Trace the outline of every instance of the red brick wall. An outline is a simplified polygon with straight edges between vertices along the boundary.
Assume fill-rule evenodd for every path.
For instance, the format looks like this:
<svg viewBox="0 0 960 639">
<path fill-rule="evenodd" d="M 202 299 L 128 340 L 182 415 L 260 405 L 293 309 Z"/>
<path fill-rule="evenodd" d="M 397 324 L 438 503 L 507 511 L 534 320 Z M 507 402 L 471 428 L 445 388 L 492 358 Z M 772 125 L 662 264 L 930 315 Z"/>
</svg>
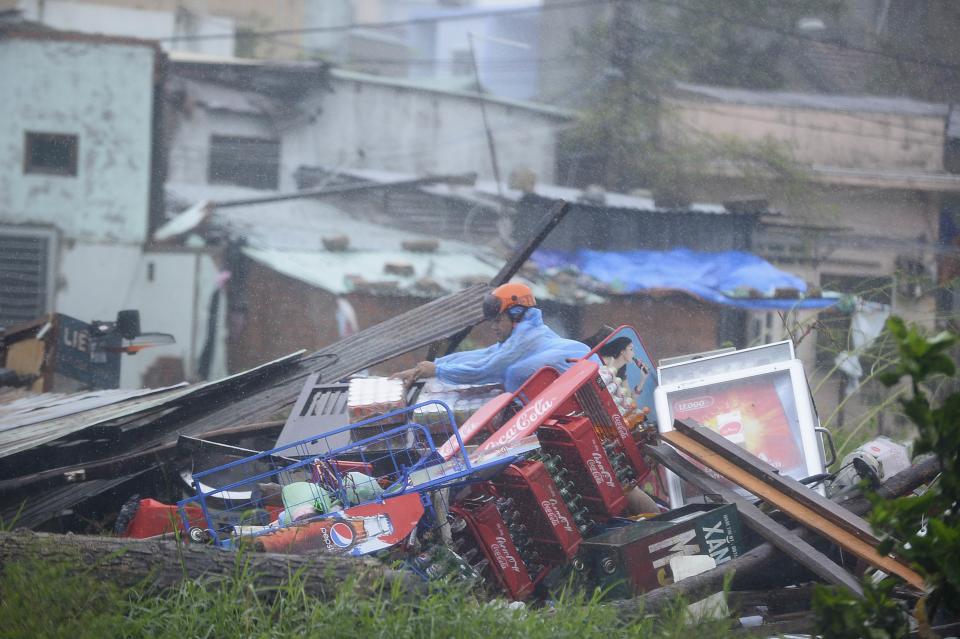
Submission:
<svg viewBox="0 0 960 639">
<path fill-rule="evenodd" d="M 231 335 L 228 356 L 230 372 L 237 372 L 304 348 L 312 352 L 339 340 L 336 319 L 336 297 L 330 293 L 277 273 L 250 260 L 246 282 L 247 314 L 240 335 Z M 596 332 L 604 323 L 614 327 L 628 323 L 637 329 L 652 357 L 656 359 L 717 348 L 719 308 L 683 294 L 669 294 L 661 297 L 641 296 L 613 296 L 607 303 L 582 306 L 580 310 L 581 329 L 576 337 L 582 338 Z M 421 298 L 350 293 L 346 297 L 354 307 L 361 330 L 420 306 L 427 301 Z M 427 348 L 422 348 L 373 367 L 371 373 L 388 374 L 412 366 L 426 356 Z M 488 345 L 494 339 L 487 326 L 482 325 L 473 331 L 464 346 L 474 348 Z"/>
<path fill-rule="evenodd" d="M 670 294 L 656 297 L 643 295 L 611 296 L 607 303 L 582 306 L 582 336 L 590 336 L 605 324 L 614 327 L 624 324 L 632 325 L 639 333 L 650 355 L 655 361 L 662 358 L 718 348 L 717 333 L 720 310 L 718 306 L 706 303 L 684 294 Z"/>
</svg>

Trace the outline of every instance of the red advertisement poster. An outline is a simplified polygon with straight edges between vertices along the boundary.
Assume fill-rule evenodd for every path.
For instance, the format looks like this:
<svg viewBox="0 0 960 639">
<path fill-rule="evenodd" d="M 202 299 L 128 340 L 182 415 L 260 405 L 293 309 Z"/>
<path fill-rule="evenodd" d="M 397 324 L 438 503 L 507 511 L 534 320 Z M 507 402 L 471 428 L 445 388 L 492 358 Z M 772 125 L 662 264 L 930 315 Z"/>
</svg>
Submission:
<svg viewBox="0 0 960 639">
<path fill-rule="evenodd" d="M 674 418 L 694 421 L 714 430 L 789 476 L 802 477 L 806 469 L 802 446 L 795 424 L 797 420 L 792 390 L 788 375 L 783 379 L 779 393 L 777 381 L 768 376 L 718 384 L 671 394 L 671 410 Z"/>
</svg>

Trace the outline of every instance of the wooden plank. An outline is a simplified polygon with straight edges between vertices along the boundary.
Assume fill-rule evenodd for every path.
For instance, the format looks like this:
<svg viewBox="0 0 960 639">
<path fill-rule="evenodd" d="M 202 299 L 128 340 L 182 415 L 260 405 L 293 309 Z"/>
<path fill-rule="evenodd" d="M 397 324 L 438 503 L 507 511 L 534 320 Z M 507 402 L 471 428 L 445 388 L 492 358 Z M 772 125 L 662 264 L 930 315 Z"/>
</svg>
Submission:
<svg viewBox="0 0 960 639">
<path fill-rule="evenodd" d="M 696 426 L 681 420 L 676 420 L 674 424 L 675 429 L 737 466 L 756 478 L 786 494 L 819 513 L 824 517 L 867 543 L 876 546 L 879 542 L 869 525 L 865 520 L 821 495 L 793 478 L 781 475 L 774 467 L 710 429 L 702 426 Z"/>
<path fill-rule="evenodd" d="M 862 597 L 862 588 L 857 580 L 845 570 L 818 551 L 792 531 L 777 522 L 762 512 L 754 505 L 717 480 L 709 476 L 702 470 L 673 450 L 665 446 L 648 446 L 643 449 L 649 455 L 684 479 L 707 493 L 720 495 L 726 502 L 734 504 L 747 525 L 770 543 L 829 583 L 845 587 Z"/>
<path fill-rule="evenodd" d="M 13 370 L 20 375 L 38 375 L 37 379 L 31 384 L 30 389 L 34 392 L 43 392 L 43 367 L 45 348 L 45 341 L 29 338 L 10 344 L 7 348 L 6 362 L 5 367 Z"/>
<path fill-rule="evenodd" d="M 896 575 L 912 586 L 920 590 L 924 588 L 924 578 L 893 557 L 878 555 L 874 545 L 863 540 L 799 501 L 756 478 L 738 466 L 679 431 L 662 433 L 662 438 L 686 454 L 767 502 L 776 506 L 797 521 L 811 530 L 827 537 L 864 560 L 890 574 Z"/>
</svg>

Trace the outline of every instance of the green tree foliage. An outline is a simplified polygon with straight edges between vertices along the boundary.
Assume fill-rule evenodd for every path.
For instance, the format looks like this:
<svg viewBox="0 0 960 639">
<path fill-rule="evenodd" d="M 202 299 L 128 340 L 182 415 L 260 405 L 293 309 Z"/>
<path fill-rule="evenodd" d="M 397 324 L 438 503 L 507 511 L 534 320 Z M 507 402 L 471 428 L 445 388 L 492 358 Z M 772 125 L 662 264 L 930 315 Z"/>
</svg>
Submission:
<svg viewBox="0 0 960 639">
<path fill-rule="evenodd" d="M 932 404 L 925 385 L 931 378 L 956 375 L 956 366 L 950 350 L 960 341 L 960 336 L 948 331 L 928 338 L 915 326 L 907 326 L 899 317 L 890 317 L 886 328 L 897 343 L 898 362 L 880 377 L 885 386 L 895 386 L 905 377 L 909 379 L 911 394 L 899 401 L 905 413 L 916 426 L 918 433 L 914 448 L 914 455 L 932 453 L 939 459 L 941 470 L 939 478 L 924 494 L 889 500 L 873 497 L 870 523 L 883 537 L 878 552 L 896 554 L 913 566 L 925 577 L 929 591 L 924 601 L 924 610 L 932 614 L 943 606 L 955 613 L 960 612 L 960 460 L 960 392 L 952 393 L 936 406 Z M 827 588 L 819 589 L 814 604 L 820 631 L 826 637 L 900 637 L 906 635 L 905 617 L 897 622 L 897 608 L 888 595 L 893 581 L 874 588 L 866 584 L 867 596 L 861 601 L 835 589 Z M 867 625 L 884 634 L 864 634 Z"/>
<path fill-rule="evenodd" d="M 784 39 L 776 31 L 793 30 L 800 17 L 837 15 L 843 3 L 839 0 L 794 0 L 772 3 L 761 0 L 729 0 L 719 3 L 708 0 L 622 0 L 614 4 L 607 17 L 582 34 L 577 45 L 582 54 L 583 87 L 589 87 L 583 119 L 561 142 L 562 168 L 568 181 L 583 184 L 594 182 L 622 192 L 642 185 L 682 204 L 687 198 L 688 186 L 705 164 L 719 157 L 739 163 L 756 163 L 761 170 L 782 169 L 785 157 L 780 149 L 743 148 L 735 142 L 697 137 L 680 141 L 674 135 L 665 140 L 664 123 L 670 117 L 662 99 L 677 79 L 748 88 L 775 89 L 785 82 L 779 71 L 780 59 L 785 52 Z"/>
</svg>

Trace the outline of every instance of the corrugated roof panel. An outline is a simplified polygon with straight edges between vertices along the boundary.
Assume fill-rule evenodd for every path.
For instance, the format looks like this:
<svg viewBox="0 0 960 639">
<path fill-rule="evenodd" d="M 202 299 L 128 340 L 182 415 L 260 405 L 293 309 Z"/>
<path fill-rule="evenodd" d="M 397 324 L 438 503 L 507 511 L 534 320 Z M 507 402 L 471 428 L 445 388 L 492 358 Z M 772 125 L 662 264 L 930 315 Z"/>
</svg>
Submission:
<svg viewBox="0 0 960 639">
<path fill-rule="evenodd" d="M 278 272 L 313 286 L 338 294 L 349 293 L 357 288 L 350 283 L 351 277 L 358 277 L 370 282 L 395 282 L 398 291 L 407 294 L 417 294 L 416 281 L 426 277 L 433 279 L 448 291 L 463 289 L 462 281 L 471 278 L 481 278 L 488 280 L 496 274 L 496 268 L 470 254 L 436 253 L 416 253 L 408 251 L 312 251 L 285 251 L 251 248 L 244 248 L 244 254 Z M 404 276 L 384 272 L 384 266 L 391 263 L 405 264 L 413 267 L 414 275 Z"/>
<path fill-rule="evenodd" d="M 234 382 L 250 377 L 255 377 L 297 361 L 305 351 L 300 351 L 237 374 L 202 384 L 185 385 L 157 391 L 151 390 L 137 396 L 119 397 L 112 403 L 91 407 L 89 403 L 97 401 L 91 396 L 86 404 L 80 398 L 79 409 L 42 421 L 33 421 L 30 417 L 18 423 L 4 419 L 3 423 L 11 426 L 0 430 L 0 458 L 31 449 L 91 427 L 122 419 L 127 419 L 150 411 L 169 406 L 181 400 L 191 399 Z M 69 412 L 72 404 L 68 401 L 56 401 L 55 405 Z"/>
</svg>

